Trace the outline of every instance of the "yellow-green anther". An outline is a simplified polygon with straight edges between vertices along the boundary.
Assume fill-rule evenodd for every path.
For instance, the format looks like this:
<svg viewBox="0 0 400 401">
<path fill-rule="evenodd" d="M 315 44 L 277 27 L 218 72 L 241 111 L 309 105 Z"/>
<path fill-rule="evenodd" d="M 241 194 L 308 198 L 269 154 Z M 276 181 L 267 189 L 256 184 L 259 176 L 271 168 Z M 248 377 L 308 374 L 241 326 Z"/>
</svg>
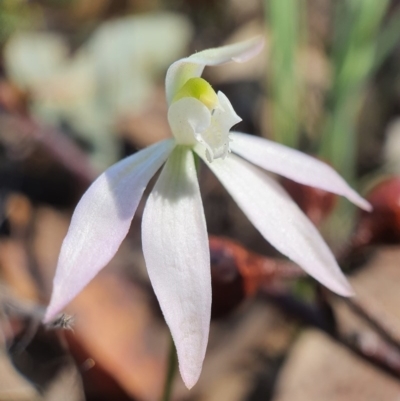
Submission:
<svg viewBox="0 0 400 401">
<path fill-rule="evenodd" d="M 210 111 L 216 108 L 218 104 L 218 97 L 210 84 L 205 80 L 199 77 L 195 77 L 188 80 L 178 91 L 173 98 L 172 102 L 175 102 L 183 98 L 188 97 L 192 97 L 197 99 L 205 105 Z"/>
</svg>

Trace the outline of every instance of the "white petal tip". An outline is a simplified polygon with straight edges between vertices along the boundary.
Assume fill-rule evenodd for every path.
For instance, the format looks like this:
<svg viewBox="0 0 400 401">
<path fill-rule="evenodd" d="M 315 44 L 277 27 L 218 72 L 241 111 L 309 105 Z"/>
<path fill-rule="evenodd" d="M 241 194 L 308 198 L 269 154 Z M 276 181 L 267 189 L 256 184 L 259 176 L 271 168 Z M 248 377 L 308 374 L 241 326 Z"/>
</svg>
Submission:
<svg viewBox="0 0 400 401">
<path fill-rule="evenodd" d="M 343 297 L 354 297 L 356 295 L 352 287 L 351 287 L 349 283 L 344 289 L 343 287 L 340 291 L 336 291 L 337 294 Z"/>
<path fill-rule="evenodd" d="M 51 322 L 63 309 L 67 303 L 55 302 L 54 298 L 52 298 L 45 312 L 44 319 L 43 317 L 42 322 L 45 324 Z M 54 290 L 53 292 L 53 297 L 54 295 Z"/>
<path fill-rule="evenodd" d="M 252 46 L 246 51 L 237 56 L 232 57 L 233 62 L 242 63 L 246 62 L 260 53 L 264 46 L 265 42 L 264 37 L 260 36 L 249 40 L 249 42 L 254 42 Z"/>
<path fill-rule="evenodd" d="M 70 301 L 70 299 L 66 297 L 62 300 L 62 294 L 60 290 L 60 289 L 53 288 L 53 291 L 49 304 L 46 309 L 44 317 L 42 321 L 45 325 L 55 319 L 58 314 L 62 312 L 65 307 Z"/>
<path fill-rule="evenodd" d="M 199 373 L 194 375 L 193 373 L 184 372 L 184 369 L 181 369 L 180 373 L 183 381 L 188 390 L 191 390 L 197 382 L 199 378 L 200 372 Z"/>
<path fill-rule="evenodd" d="M 355 296 L 355 293 L 351 285 L 346 278 L 343 274 L 339 281 L 336 278 L 335 282 L 328 283 L 331 284 L 326 286 L 333 292 L 340 296 L 345 297 L 351 297 Z"/>
<path fill-rule="evenodd" d="M 43 319 L 42 318 L 42 323 L 46 324 L 52 321 L 59 312 L 60 311 L 55 311 L 48 309 L 47 310 Z"/>
<path fill-rule="evenodd" d="M 364 210 L 370 213 L 373 209 L 372 205 L 365 199 L 360 196 L 357 192 L 352 189 L 351 188 L 349 193 L 349 191 L 345 194 L 343 195 L 347 196 L 348 200 L 353 203 L 357 206 Z"/>
<path fill-rule="evenodd" d="M 368 212 L 372 212 L 373 211 L 373 207 L 372 206 L 369 202 L 364 199 L 361 199 L 358 204 L 358 206 L 362 208 L 364 210 Z"/>
</svg>

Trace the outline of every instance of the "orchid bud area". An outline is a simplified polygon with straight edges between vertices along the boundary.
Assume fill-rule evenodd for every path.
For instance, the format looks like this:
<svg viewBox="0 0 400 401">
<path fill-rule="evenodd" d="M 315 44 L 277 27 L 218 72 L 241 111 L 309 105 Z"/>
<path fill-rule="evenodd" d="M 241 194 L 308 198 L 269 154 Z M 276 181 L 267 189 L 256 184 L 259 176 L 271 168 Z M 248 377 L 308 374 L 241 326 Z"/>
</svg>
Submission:
<svg viewBox="0 0 400 401">
<path fill-rule="evenodd" d="M 190 97 L 194 98 L 198 100 L 202 103 L 211 111 L 218 106 L 218 97 L 216 93 L 208 82 L 202 78 L 196 77 L 188 80 L 178 91 L 173 98 L 172 103 L 186 97 Z"/>
<path fill-rule="evenodd" d="M 173 99 L 168 112 L 168 118 L 171 129 L 177 143 L 183 145 L 192 146 L 201 145 L 207 160 L 211 162 L 215 159 L 220 158 L 224 159 L 229 152 L 229 134 L 231 127 L 242 120 L 238 117 L 226 96 L 221 92 L 216 93 L 208 82 L 201 78 L 196 77 L 188 80 L 177 92 Z"/>
</svg>

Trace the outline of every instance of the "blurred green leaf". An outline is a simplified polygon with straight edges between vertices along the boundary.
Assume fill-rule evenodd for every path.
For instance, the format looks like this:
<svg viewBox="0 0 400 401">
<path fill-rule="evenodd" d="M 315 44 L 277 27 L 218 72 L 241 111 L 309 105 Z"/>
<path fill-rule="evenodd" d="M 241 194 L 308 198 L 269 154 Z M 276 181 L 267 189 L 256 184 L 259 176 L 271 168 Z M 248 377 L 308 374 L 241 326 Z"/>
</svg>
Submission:
<svg viewBox="0 0 400 401">
<path fill-rule="evenodd" d="M 320 153 L 321 157 L 331 163 L 340 174 L 348 181 L 355 184 L 358 149 L 357 121 L 364 99 L 365 89 L 376 67 L 376 59 L 379 49 L 379 36 L 384 18 L 389 4 L 388 0 L 350 0 L 336 3 L 335 35 L 333 46 L 333 66 L 334 72 L 332 88 L 329 98 L 326 122 L 320 146 Z M 342 248 L 352 232 L 355 212 L 355 208 L 346 201 L 340 200 L 338 206 L 326 225 L 325 232 L 332 246 L 336 249 Z"/>
<path fill-rule="evenodd" d="M 274 139 L 289 146 L 296 147 L 298 140 L 299 96 L 300 89 L 296 66 L 296 62 L 300 40 L 300 28 L 301 10 L 304 5 L 302 0 L 265 0 L 265 8 L 271 36 L 271 50 L 269 62 L 268 88 L 270 92 L 269 95 L 271 99 L 271 113 L 270 117 L 272 124 Z"/>
<path fill-rule="evenodd" d="M 379 35 L 377 39 L 377 47 L 374 66 L 375 70 L 379 68 L 389 55 L 392 50 L 399 44 L 400 36 L 400 6 L 397 9 L 385 24 Z"/>
<path fill-rule="evenodd" d="M 388 0 L 377 1 L 373 0 L 350 0 L 345 2 L 338 2 L 335 29 L 336 34 L 333 49 L 334 78 L 331 95 L 329 101 L 330 109 L 321 143 L 321 156 L 327 160 L 349 181 L 354 180 L 357 155 L 357 149 L 356 126 L 358 113 L 363 100 L 364 88 L 374 68 L 378 42 L 378 33 L 388 5 Z"/>
<path fill-rule="evenodd" d="M 40 26 L 43 21 L 43 17 L 41 9 L 27 0 L 0 0 L 0 43 L 4 42 L 11 34 L 18 30 L 23 29 L 34 28 Z"/>
</svg>

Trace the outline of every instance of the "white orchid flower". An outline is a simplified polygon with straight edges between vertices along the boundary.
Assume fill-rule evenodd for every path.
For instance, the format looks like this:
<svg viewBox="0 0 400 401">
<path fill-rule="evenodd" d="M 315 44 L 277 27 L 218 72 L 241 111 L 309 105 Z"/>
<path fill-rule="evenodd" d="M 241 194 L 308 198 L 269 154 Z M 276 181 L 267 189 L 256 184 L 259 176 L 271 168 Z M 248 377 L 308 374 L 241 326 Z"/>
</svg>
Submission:
<svg viewBox="0 0 400 401">
<path fill-rule="evenodd" d="M 230 128 L 241 120 L 236 114 L 226 96 L 220 91 L 217 95 L 208 83 L 200 77 L 205 66 L 212 66 L 232 61 L 243 62 L 259 52 L 263 43 L 260 37 L 241 43 L 203 51 L 173 63 L 168 70 L 166 78 L 166 89 L 169 106 L 168 117 L 174 138 L 157 143 L 119 162 L 100 175 L 83 196 L 75 210 L 68 233 L 63 243 L 54 280 L 53 292 L 44 321 L 49 321 L 71 301 L 114 256 L 127 233 L 143 192 L 149 181 L 161 166 L 166 163 L 146 203 L 142 223 L 143 251 L 150 279 L 175 343 L 177 350 L 181 375 L 187 387 L 191 388 L 197 381 L 201 371 L 209 334 L 211 302 L 210 258 L 206 224 L 199 188 L 193 153 L 197 153 L 215 174 L 249 219 L 265 238 L 282 253 L 304 268 L 304 270 L 333 291 L 344 296 L 352 296 L 352 290 L 331 252 L 316 229 L 281 187 L 261 169 L 277 173 L 296 181 L 342 195 L 363 209 L 370 210 L 371 206 L 362 198 L 329 166 L 309 156 L 264 139 L 236 132 L 229 132 Z"/>
</svg>

